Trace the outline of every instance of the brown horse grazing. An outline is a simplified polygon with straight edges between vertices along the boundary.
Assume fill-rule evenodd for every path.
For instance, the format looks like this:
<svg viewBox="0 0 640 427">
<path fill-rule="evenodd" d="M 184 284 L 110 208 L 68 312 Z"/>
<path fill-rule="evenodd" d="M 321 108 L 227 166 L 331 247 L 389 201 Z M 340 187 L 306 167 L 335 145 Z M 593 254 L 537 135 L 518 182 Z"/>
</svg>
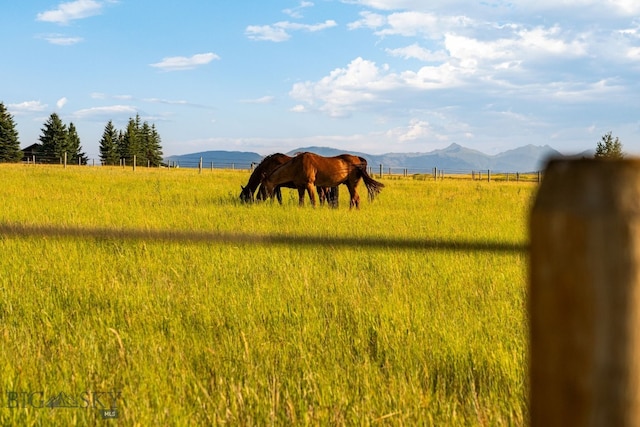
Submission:
<svg viewBox="0 0 640 427">
<path fill-rule="evenodd" d="M 314 186 L 327 187 L 334 187 L 341 184 L 346 184 L 350 194 L 350 207 L 359 208 L 359 196 L 357 192 L 357 186 L 362 178 L 368 191 L 371 201 L 385 186 L 371 177 L 367 172 L 367 163 L 365 159 L 354 155 L 344 154 L 333 157 L 325 157 L 312 153 L 301 153 L 289 161 L 278 167 L 261 181 L 269 196 L 273 197 L 275 188 L 283 183 L 292 183 L 298 189 L 300 206 L 304 204 L 304 195 L 307 190 L 312 205 L 315 206 L 315 197 Z"/>
<path fill-rule="evenodd" d="M 264 186 L 260 186 L 262 178 L 268 175 L 275 169 L 281 165 L 292 159 L 292 157 L 281 153 L 275 153 L 264 158 L 256 167 L 253 171 L 246 186 L 241 186 L 240 200 L 246 203 L 254 201 L 254 193 L 258 190 L 257 200 L 266 200 L 268 196 Z M 322 204 L 327 200 L 332 207 L 337 207 L 338 203 L 338 187 L 328 188 L 324 188 L 318 187 L 317 190 Z M 281 205 L 282 201 L 281 187 L 290 188 L 297 188 L 290 182 L 278 185 L 273 192 Z"/>
<path fill-rule="evenodd" d="M 241 186 L 242 190 L 240 194 L 240 198 L 242 202 L 253 202 L 254 198 L 254 194 L 260 185 L 262 178 L 265 174 L 270 174 L 274 169 L 290 160 L 293 157 L 280 153 L 275 153 L 264 158 L 253 171 L 246 186 Z M 282 198 L 280 188 L 282 186 L 288 187 L 284 184 L 275 189 L 275 194 L 281 204 L 282 202 Z M 261 187 L 258 196 L 258 200 L 262 200 L 266 199 L 266 193 Z M 291 186 L 288 188 L 296 188 Z"/>
</svg>

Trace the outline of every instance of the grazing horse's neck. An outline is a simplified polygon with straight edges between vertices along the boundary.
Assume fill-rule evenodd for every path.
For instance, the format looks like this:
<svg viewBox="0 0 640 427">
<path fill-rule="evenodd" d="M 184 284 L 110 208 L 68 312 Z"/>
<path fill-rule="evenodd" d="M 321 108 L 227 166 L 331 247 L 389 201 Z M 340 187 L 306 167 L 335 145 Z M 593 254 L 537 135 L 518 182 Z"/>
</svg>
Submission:
<svg viewBox="0 0 640 427">
<path fill-rule="evenodd" d="M 264 168 L 260 167 L 260 164 L 259 166 L 255 168 L 250 177 L 247 186 L 250 190 L 252 194 L 254 193 L 260 184 L 262 179 L 262 172 Z"/>
</svg>

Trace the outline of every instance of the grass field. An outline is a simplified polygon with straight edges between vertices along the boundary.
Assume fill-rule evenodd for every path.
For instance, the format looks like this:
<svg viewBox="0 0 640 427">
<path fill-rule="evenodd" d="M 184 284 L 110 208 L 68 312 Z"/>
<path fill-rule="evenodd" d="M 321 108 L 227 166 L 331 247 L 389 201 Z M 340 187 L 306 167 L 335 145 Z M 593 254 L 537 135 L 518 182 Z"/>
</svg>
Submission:
<svg viewBox="0 0 640 427">
<path fill-rule="evenodd" d="M 237 195 L 250 174 L 246 171 L 163 169 L 0 165 L 0 351 L 1 425 L 111 424 L 116 425 L 523 425 L 527 423 L 526 224 L 535 184 L 449 180 L 427 181 L 407 177 L 383 178 L 386 187 L 372 204 L 361 184 L 361 210 L 348 210 L 347 189 L 341 189 L 340 209 L 297 207 L 297 192 L 284 190 L 284 204 L 240 205 Z"/>
</svg>

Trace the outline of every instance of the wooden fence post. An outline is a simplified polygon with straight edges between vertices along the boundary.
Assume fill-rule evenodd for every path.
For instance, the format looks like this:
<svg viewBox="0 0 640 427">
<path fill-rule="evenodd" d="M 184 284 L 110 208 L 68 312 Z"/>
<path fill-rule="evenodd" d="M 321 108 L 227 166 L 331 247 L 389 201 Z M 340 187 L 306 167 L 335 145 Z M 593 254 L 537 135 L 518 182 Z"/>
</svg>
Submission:
<svg viewBox="0 0 640 427">
<path fill-rule="evenodd" d="M 530 282 L 529 289 L 530 343 L 530 414 L 532 427 L 575 426 L 640 426 L 640 160 L 604 161 L 580 159 L 576 160 L 554 160 L 548 164 L 532 210 L 530 221 Z"/>
</svg>

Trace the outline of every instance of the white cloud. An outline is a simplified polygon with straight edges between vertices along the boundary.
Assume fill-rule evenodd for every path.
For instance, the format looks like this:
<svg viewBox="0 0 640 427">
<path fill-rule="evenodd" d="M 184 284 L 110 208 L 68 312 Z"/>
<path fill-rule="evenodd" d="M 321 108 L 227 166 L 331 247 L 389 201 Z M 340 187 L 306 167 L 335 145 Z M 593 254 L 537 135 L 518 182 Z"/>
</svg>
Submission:
<svg viewBox="0 0 640 427">
<path fill-rule="evenodd" d="M 394 136 L 394 139 L 402 143 L 432 137 L 434 133 L 429 122 L 417 119 L 412 119 L 407 127 L 397 128 L 390 131 L 390 136 Z"/>
<path fill-rule="evenodd" d="M 463 15 L 457 16 L 440 15 L 430 12 L 407 11 L 392 13 L 387 16 L 370 12 L 361 12 L 362 19 L 348 24 L 348 29 L 352 29 L 366 28 L 376 30 L 375 34 L 382 37 L 395 35 L 409 37 L 420 36 L 429 39 L 440 39 L 444 33 L 469 26 L 478 25 L 471 19 Z"/>
<path fill-rule="evenodd" d="M 241 100 L 240 102 L 248 104 L 270 104 L 274 102 L 275 98 L 274 96 L 263 96 L 263 97 L 252 99 Z"/>
<path fill-rule="evenodd" d="M 563 36 L 560 29 L 556 27 L 548 29 L 540 27 L 531 29 L 518 29 L 508 37 L 486 40 L 482 40 L 450 33 L 445 35 L 444 46 L 451 57 L 450 61 L 457 64 L 461 67 L 472 71 L 482 70 L 486 73 L 493 75 L 495 70 L 505 70 L 519 68 L 524 64 L 531 63 L 539 59 L 554 59 L 563 61 L 572 58 L 585 57 L 589 51 L 586 43 L 578 37 L 573 39 L 569 36 Z"/>
<path fill-rule="evenodd" d="M 79 43 L 83 41 L 83 37 L 77 37 L 67 36 L 60 34 L 47 34 L 39 37 L 54 45 L 67 46 L 74 45 Z"/>
<path fill-rule="evenodd" d="M 520 0 L 516 2 L 504 0 L 496 0 L 489 2 L 483 2 L 471 3 L 467 0 L 449 0 L 445 2 L 426 2 L 422 0 L 342 0 L 343 3 L 356 4 L 375 9 L 385 11 L 401 10 L 430 11 L 446 9 L 451 10 L 469 11 L 470 9 L 501 10 L 512 11 L 516 8 L 520 10 L 525 14 L 573 9 L 587 10 L 591 8 L 602 11 L 615 12 L 624 16 L 634 16 L 640 13 L 640 3 L 635 0 L 568 0 L 564 1 L 552 0 Z"/>
<path fill-rule="evenodd" d="M 37 14 L 36 21 L 50 22 L 65 25 L 74 20 L 82 19 L 100 14 L 102 11 L 103 5 L 101 2 L 93 0 L 78 0 L 69 2 L 60 3 L 57 8 Z"/>
<path fill-rule="evenodd" d="M 101 121 L 113 119 L 115 117 L 125 116 L 129 117 L 137 113 L 137 109 L 128 105 L 115 105 L 111 106 L 95 107 L 79 110 L 73 113 L 73 116 L 78 119 L 89 120 L 99 120 Z"/>
<path fill-rule="evenodd" d="M 425 62 L 443 62 L 447 60 L 448 56 L 446 52 L 442 51 L 433 52 L 420 46 L 416 43 L 413 44 L 402 48 L 390 49 L 388 48 L 384 50 L 390 55 L 407 59 L 416 59 Z"/>
<path fill-rule="evenodd" d="M 171 100 L 156 98 L 146 98 L 142 100 L 149 103 L 161 104 L 172 105 L 181 105 L 179 106 L 189 105 L 188 101 L 182 100 Z"/>
<path fill-rule="evenodd" d="M 333 20 L 327 20 L 323 23 L 315 24 L 312 25 L 295 23 L 287 21 L 278 22 L 271 25 L 257 26 L 253 25 L 246 27 L 245 34 L 249 39 L 263 41 L 282 42 L 288 40 L 291 36 L 288 31 L 302 31 L 315 32 L 320 31 L 337 26 L 337 23 Z"/>
<path fill-rule="evenodd" d="M 263 41 L 282 42 L 288 40 L 291 36 L 287 33 L 286 29 L 276 24 L 272 25 L 257 26 L 253 25 L 246 27 L 245 34 L 249 39 Z"/>
<path fill-rule="evenodd" d="M 196 54 L 190 57 L 179 56 L 173 57 L 165 57 L 161 62 L 150 64 L 150 66 L 166 71 L 174 71 L 189 70 L 209 63 L 214 60 L 220 60 L 219 56 L 213 53 L 204 53 L 202 54 Z"/>
<path fill-rule="evenodd" d="M 62 109 L 66 104 L 68 101 L 69 100 L 65 97 L 61 97 L 57 102 L 56 105 L 58 109 Z"/>
<path fill-rule="evenodd" d="M 41 112 L 47 109 L 49 105 L 44 104 L 40 101 L 25 101 L 25 102 L 14 104 L 8 104 L 8 109 L 14 112 L 14 114 L 20 114 L 37 112 Z"/>
<path fill-rule="evenodd" d="M 374 29 L 381 27 L 386 23 L 386 18 L 385 16 L 367 11 L 359 13 L 362 19 L 348 24 L 348 28 L 353 30 L 361 28 L 365 28 Z"/>
<path fill-rule="evenodd" d="M 629 48 L 626 55 L 628 58 L 636 61 L 640 60 L 640 47 L 635 47 L 633 48 Z"/>
<path fill-rule="evenodd" d="M 301 1 L 298 7 L 284 9 L 282 12 L 292 17 L 292 18 L 299 19 L 303 17 L 302 12 L 302 10 L 306 8 L 313 7 L 315 3 L 308 1 Z"/>
<path fill-rule="evenodd" d="M 463 85 L 461 77 L 470 72 L 447 63 L 437 66 L 424 66 L 417 71 L 391 72 L 386 64 L 380 67 L 373 62 L 359 57 L 355 59 L 345 68 L 339 68 L 332 71 L 325 77 L 316 82 L 303 82 L 294 84 L 289 94 L 293 99 L 305 103 L 309 109 L 314 109 L 322 112 L 332 117 L 340 117 L 347 116 L 357 109 L 367 109 L 375 105 L 391 103 L 390 96 L 401 91 L 421 91 L 448 88 Z"/>
<path fill-rule="evenodd" d="M 333 117 L 339 117 L 348 115 L 356 105 L 370 103 L 378 101 L 378 92 L 382 87 L 394 84 L 393 79 L 386 79 L 381 74 L 381 69 L 373 62 L 359 58 L 354 59 L 346 68 L 335 69 L 326 77 L 317 82 L 295 83 L 290 93 L 291 98 L 307 103 L 311 108 L 320 103 L 319 110 Z"/>
</svg>

